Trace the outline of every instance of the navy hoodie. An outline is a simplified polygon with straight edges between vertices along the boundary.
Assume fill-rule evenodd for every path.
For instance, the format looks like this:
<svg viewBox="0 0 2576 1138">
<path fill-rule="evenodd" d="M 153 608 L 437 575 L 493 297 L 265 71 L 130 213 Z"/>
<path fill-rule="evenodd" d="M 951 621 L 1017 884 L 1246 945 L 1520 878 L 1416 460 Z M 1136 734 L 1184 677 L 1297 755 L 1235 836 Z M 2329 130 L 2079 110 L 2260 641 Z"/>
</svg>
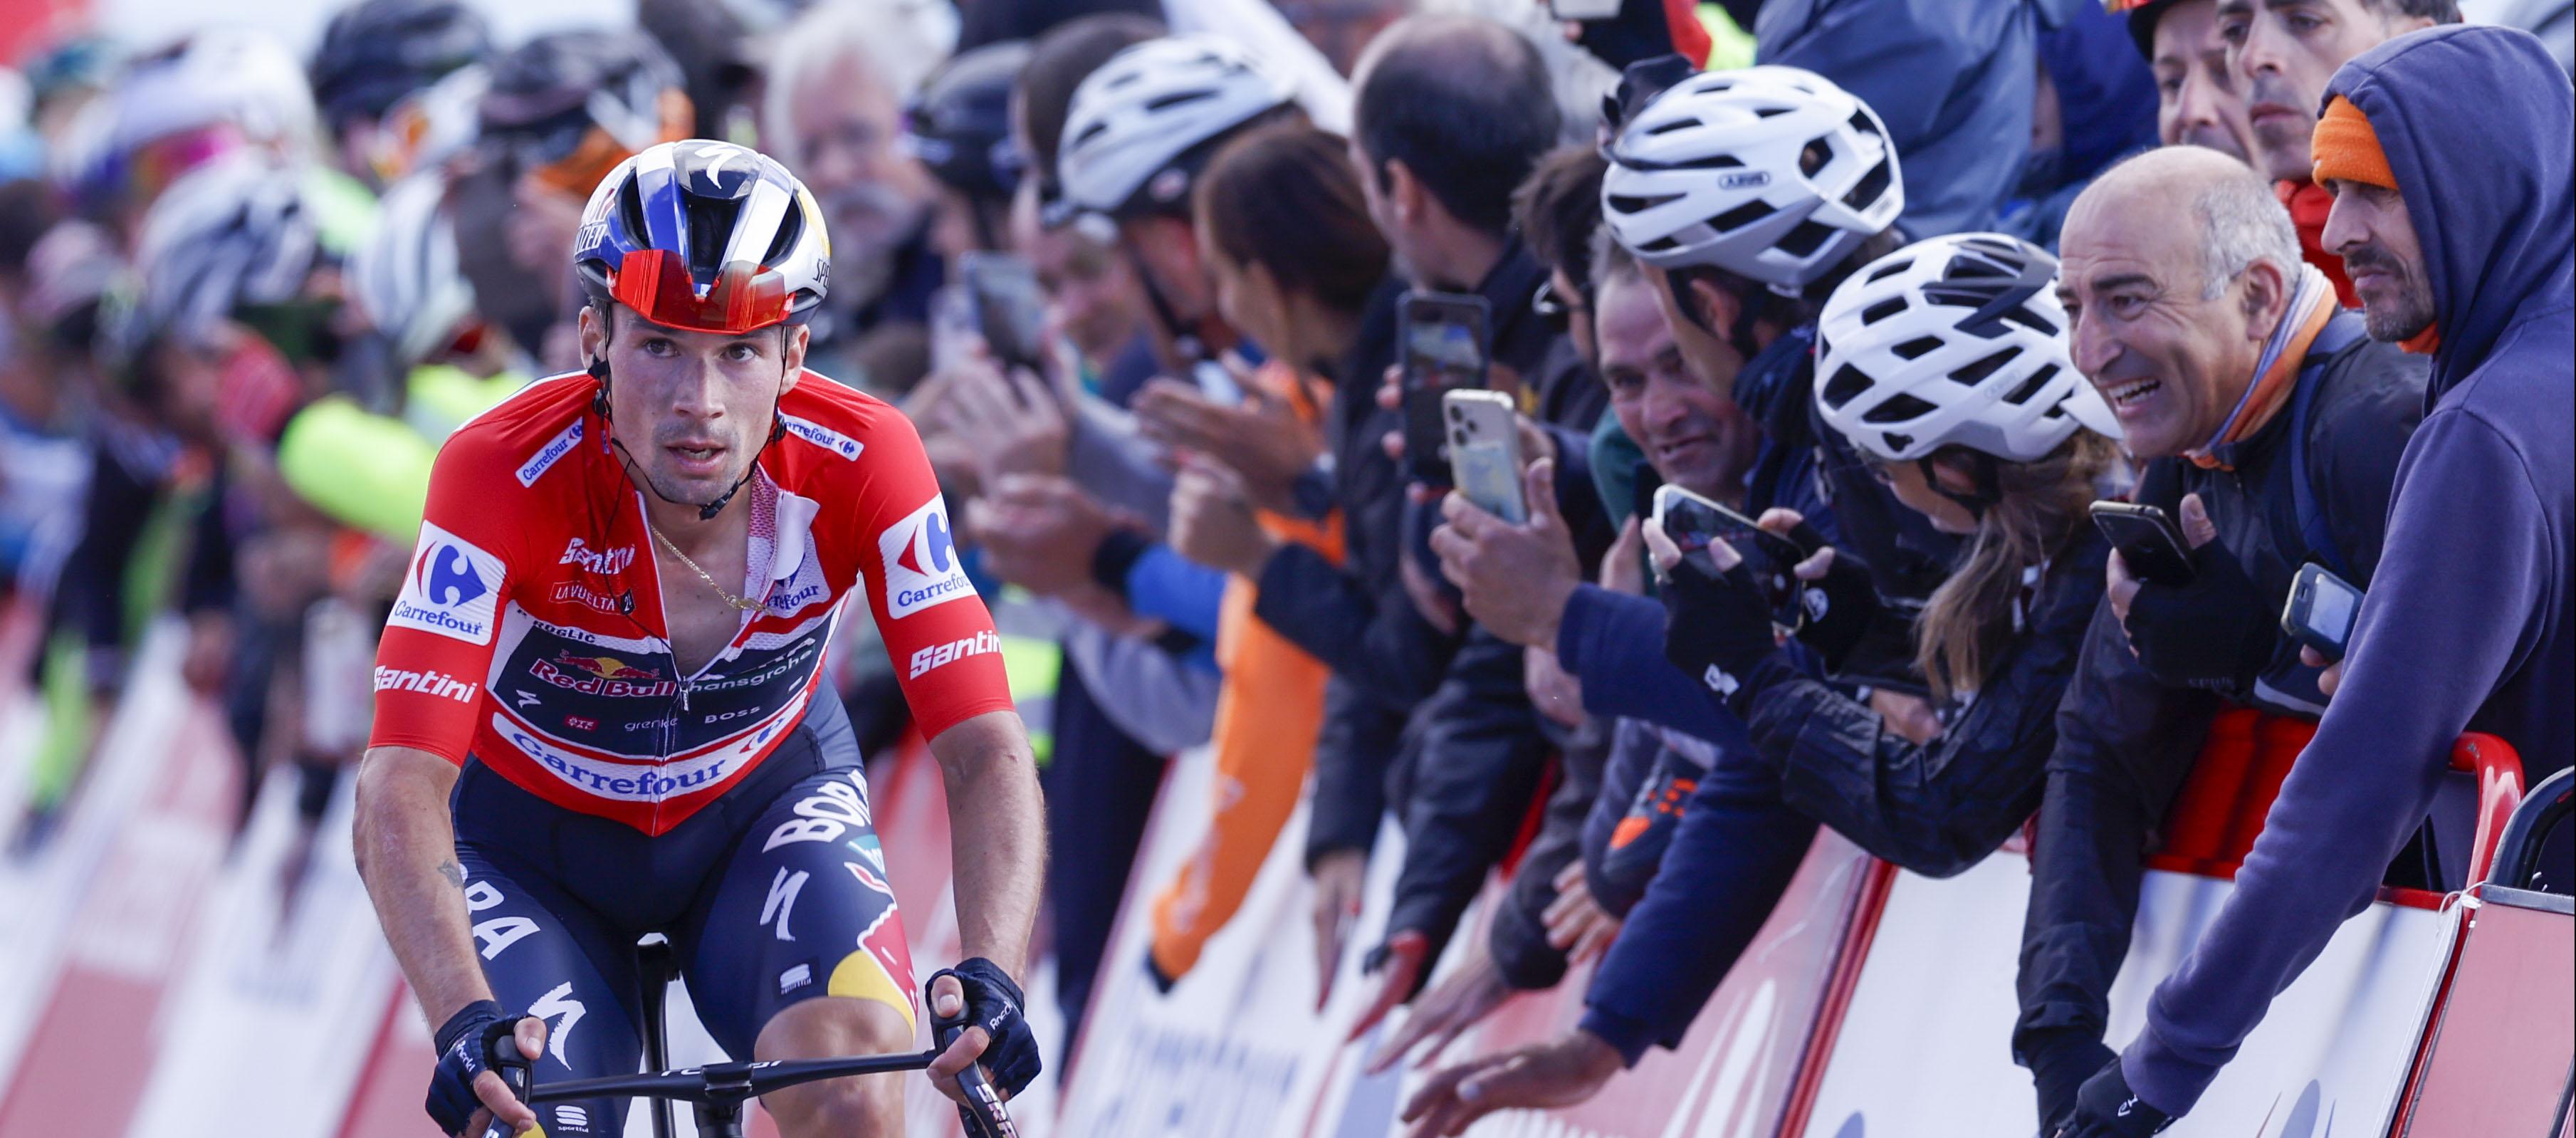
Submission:
<svg viewBox="0 0 2576 1138">
<path fill-rule="evenodd" d="M 2424 419 L 2400 460 L 2383 557 L 2362 608 L 2341 685 L 2236 879 L 2236 891 L 2184 965 L 2155 991 L 2145 1031 L 2122 1058 L 2129 1084 L 2148 1104 L 2177 1115 L 2190 1108 L 2282 991 L 2322 949 L 2342 921 L 2368 906 L 2383 868 L 2425 817 L 2454 739 L 2465 730 L 2495 733 L 2519 750 L 2529 782 L 2569 765 L 2576 748 L 2576 630 L 2571 630 L 2570 562 L 2576 562 L 2576 413 L 2572 413 L 2570 355 L 2576 355 L 2576 286 L 2571 286 L 2571 152 L 2576 126 L 2569 82 L 2537 40 L 2519 30 L 2451 25 L 2399 37 L 2345 64 L 2328 86 L 2361 109 L 2381 142 L 2423 250 L 2440 330 Z"/>
</svg>

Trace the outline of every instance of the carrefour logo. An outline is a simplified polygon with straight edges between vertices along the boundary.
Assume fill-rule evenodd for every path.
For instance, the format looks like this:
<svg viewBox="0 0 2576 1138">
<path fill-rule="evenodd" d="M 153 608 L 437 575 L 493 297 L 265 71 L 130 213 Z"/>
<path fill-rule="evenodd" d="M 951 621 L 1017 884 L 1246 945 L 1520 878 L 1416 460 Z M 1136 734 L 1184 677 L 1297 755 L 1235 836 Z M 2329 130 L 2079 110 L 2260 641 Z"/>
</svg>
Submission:
<svg viewBox="0 0 2576 1138">
<path fill-rule="evenodd" d="M 888 617 L 899 618 L 928 607 L 975 593 L 960 564 L 942 499 L 936 494 L 905 518 L 886 529 L 879 537 L 885 580 Z"/>
<path fill-rule="evenodd" d="M 388 627 L 406 627 L 479 644 L 491 643 L 504 568 L 500 558 L 426 520 L 400 592 L 388 617 Z"/>
<path fill-rule="evenodd" d="M 802 417 L 781 413 L 778 418 L 789 432 L 808 442 L 830 451 L 845 460 L 855 460 L 864 449 L 864 445 L 854 438 Z"/>
</svg>

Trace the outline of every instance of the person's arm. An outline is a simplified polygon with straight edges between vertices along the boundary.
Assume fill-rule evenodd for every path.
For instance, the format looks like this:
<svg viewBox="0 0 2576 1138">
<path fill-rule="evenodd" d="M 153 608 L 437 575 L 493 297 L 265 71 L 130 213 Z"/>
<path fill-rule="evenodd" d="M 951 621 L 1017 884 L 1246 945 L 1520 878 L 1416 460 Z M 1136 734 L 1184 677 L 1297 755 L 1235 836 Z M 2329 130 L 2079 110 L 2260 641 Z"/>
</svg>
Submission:
<svg viewBox="0 0 2576 1138">
<path fill-rule="evenodd" d="M 941 767 L 951 818 L 954 893 L 963 954 L 990 959 L 1014 976 L 1025 974 L 1027 951 L 1046 859 L 1043 810 L 1032 748 L 1017 713 L 993 710 L 964 720 L 933 737 L 928 745 Z"/>
<path fill-rule="evenodd" d="M 1555 646 L 1563 668 L 1582 682 L 1588 712 L 1643 720 L 1726 747 L 1750 746 L 1743 722 L 1707 698 L 1701 683 L 1673 667 L 1663 654 L 1666 608 L 1654 599 L 1580 584 L 1566 603 Z"/>
<path fill-rule="evenodd" d="M 1507 852 L 1536 794 L 1550 750 L 1521 682 L 1521 649 L 1477 629 L 1453 663 L 1451 677 L 1429 710 L 1409 797 L 1403 806 L 1406 846 L 1387 927 L 1390 932 L 1413 931 L 1426 935 L 1431 959 L 1436 959 L 1489 871 Z"/>
<path fill-rule="evenodd" d="M 2145 1030 L 2122 1058 L 2129 1085 L 2150 1105 L 2177 1116 L 2189 1110 L 2284 988 L 2296 979 L 2346 919 L 2369 905 L 2387 863 L 2422 823 L 2458 735 L 2541 644 L 2553 607 L 2566 603 L 2565 515 L 2553 514 L 2512 440 L 2472 413 L 2428 417 L 2401 466 L 2384 554 L 2362 606 L 2338 689 L 2309 745 L 2297 759 L 2236 879 L 2235 891 L 2190 956 L 2154 993 Z M 2562 700 L 2564 693 L 2532 693 L 2524 698 Z"/>
<path fill-rule="evenodd" d="M 448 798 L 460 772 L 456 764 L 431 752 L 404 746 L 377 746 L 365 753 L 356 778 L 352 838 L 356 863 L 389 944 L 430 1025 L 440 1024 L 468 1003 L 493 997 L 475 953 L 463 891 L 466 879 L 457 859 Z"/>
</svg>

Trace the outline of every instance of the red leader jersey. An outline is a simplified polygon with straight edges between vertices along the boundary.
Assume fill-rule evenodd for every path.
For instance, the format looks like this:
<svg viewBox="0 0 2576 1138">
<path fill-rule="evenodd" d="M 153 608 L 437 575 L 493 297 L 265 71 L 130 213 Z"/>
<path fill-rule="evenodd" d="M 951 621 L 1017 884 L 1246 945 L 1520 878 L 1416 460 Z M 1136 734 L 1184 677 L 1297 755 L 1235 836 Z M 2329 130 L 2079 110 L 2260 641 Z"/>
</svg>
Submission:
<svg viewBox="0 0 2576 1138">
<path fill-rule="evenodd" d="M 893 407 L 807 370 L 777 405 L 784 435 L 764 448 L 742 497 L 752 512 L 744 596 L 762 598 L 726 649 L 695 674 L 680 675 L 669 647 L 643 497 L 606 443 L 606 422 L 592 407 L 599 382 L 582 372 L 540 380 L 456 431 L 436 457 L 422 530 L 379 649 L 371 746 L 417 747 L 462 764 L 469 753 L 520 787 L 558 805 L 661 835 L 736 784 L 792 731 L 815 696 L 825 652 L 848 597 L 857 594 L 876 623 L 925 739 L 975 715 L 1013 708 L 990 615 L 961 568 L 934 475 L 914 427 Z"/>
</svg>

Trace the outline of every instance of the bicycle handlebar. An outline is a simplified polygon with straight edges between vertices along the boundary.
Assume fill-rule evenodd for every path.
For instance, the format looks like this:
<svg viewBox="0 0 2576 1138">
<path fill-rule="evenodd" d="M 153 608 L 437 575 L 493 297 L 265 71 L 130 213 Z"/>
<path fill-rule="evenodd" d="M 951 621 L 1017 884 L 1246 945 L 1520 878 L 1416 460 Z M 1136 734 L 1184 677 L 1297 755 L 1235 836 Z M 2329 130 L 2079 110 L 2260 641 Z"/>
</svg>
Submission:
<svg viewBox="0 0 2576 1138">
<path fill-rule="evenodd" d="M 918 1052 L 797 1060 L 720 1063 L 655 1073 L 642 1073 L 536 1084 L 518 1092 L 521 1101 L 531 1106 L 549 1102 L 605 1097 L 643 1097 L 686 1102 L 713 1109 L 734 1121 L 744 1101 L 785 1088 L 826 1079 L 926 1069 L 942 1052 L 936 1048 Z M 968 1138 L 1017 1138 L 1015 1125 L 980 1068 L 970 1064 L 958 1079 L 970 1102 L 958 1107 Z"/>
</svg>

